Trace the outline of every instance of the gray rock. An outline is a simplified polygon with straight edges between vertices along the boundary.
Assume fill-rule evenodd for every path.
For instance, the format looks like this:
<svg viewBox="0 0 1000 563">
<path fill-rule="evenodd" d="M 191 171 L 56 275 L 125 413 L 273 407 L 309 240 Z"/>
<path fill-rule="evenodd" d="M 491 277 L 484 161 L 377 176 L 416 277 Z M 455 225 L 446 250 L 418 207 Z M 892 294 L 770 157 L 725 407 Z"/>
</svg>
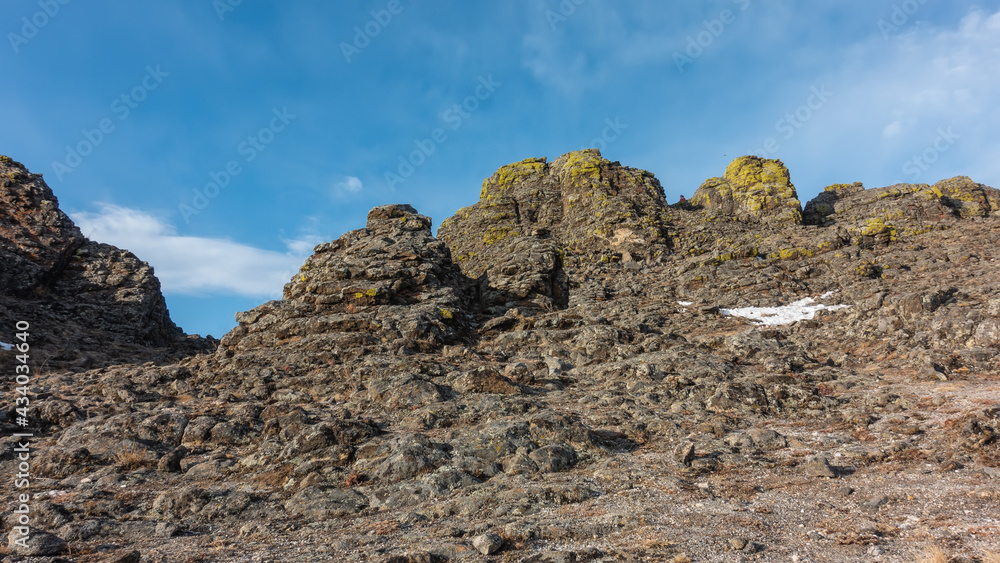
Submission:
<svg viewBox="0 0 1000 563">
<path fill-rule="evenodd" d="M 183 532 L 183 527 L 177 524 L 169 522 L 160 522 L 156 524 L 155 533 L 156 537 L 167 538 L 177 536 Z"/>
<path fill-rule="evenodd" d="M 876 509 L 890 502 L 890 498 L 886 495 L 882 495 L 870 499 L 864 503 L 864 507 L 871 509 Z"/>
<path fill-rule="evenodd" d="M 157 463 L 157 469 L 162 472 L 181 472 L 181 461 L 188 452 L 187 448 L 180 446 L 161 456 Z"/>
<path fill-rule="evenodd" d="M 829 463 L 828 459 L 822 455 L 815 455 L 805 459 L 800 465 L 804 473 L 809 476 L 818 477 L 832 478 L 836 477 L 836 473 Z"/>
<path fill-rule="evenodd" d="M 693 442 L 683 442 L 675 448 L 674 455 L 675 462 L 685 466 L 690 466 L 695 456 L 695 446 Z"/>
<path fill-rule="evenodd" d="M 472 542 L 475 549 L 482 555 L 492 555 L 500 551 L 503 545 L 503 539 L 495 533 L 489 532 L 475 537 Z"/>
<path fill-rule="evenodd" d="M 99 520 L 85 520 L 69 523 L 63 526 L 57 531 L 57 535 L 67 541 L 81 541 L 89 539 L 102 532 L 104 527 Z"/>
<path fill-rule="evenodd" d="M 45 531 L 31 527 L 27 537 L 23 536 L 20 530 L 16 527 L 11 529 L 7 536 L 7 547 L 13 553 L 25 556 L 53 556 L 62 554 L 67 546 L 66 542 L 57 536 Z"/>
<path fill-rule="evenodd" d="M 108 554 L 103 561 L 110 563 L 140 563 L 141 559 L 141 553 L 137 550 L 132 550 L 130 551 L 126 551 Z"/>
<path fill-rule="evenodd" d="M 570 467 L 576 463 L 577 457 L 576 451 L 567 444 L 554 444 L 539 448 L 529 453 L 528 456 L 536 465 L 541 472 L 556 472 L 561 471 Z"/>
<path fill-rule="evenodd" d="M 361 511 L 369 505 L 368 499 L 362 494 L 352 489 L 341 489 L 326 485 L 314 485 L 304 489 L 295 495 L 284 504 L 285 509 L 293 516 L 301 516 L 310 520 L 317 521 L 354 514 Z"/>
<path fill-rule="evenodd" d="M 753 442 L 754 446 L 765 451 L 771 451 L 781 449 L 787 447 L 787 441 L 786 437 L 773 430 L 764 428 L 754 428 L 747 431 Z"/>
<path fill-rule="evenodd" d="M 202 489 L 190 486 L 183 487 L 163 492 L 154 499 L 151 510 L 155 515 L 165 519 L 178 520 L 196 513 L 202 509 L 208 502 L 208 494 Z"/>
</svg>

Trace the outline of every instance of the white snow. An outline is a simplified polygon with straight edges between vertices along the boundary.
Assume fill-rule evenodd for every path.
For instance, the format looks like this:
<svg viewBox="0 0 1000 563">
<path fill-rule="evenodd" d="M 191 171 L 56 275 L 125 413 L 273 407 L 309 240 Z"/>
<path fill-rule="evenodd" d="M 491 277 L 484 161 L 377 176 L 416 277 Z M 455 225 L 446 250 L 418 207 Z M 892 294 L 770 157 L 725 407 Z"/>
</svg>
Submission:
<svg viewBox="0 0 1000 563">
<path fill-rule="evenodd" d="M 687 301 L 678 301 L 677 303 L 682 306 L 685 307 L 689 306 L 693 304 L 693 302 Z"/>
<path fill-rule="evenodd" d="M 0 349 L 5 350 L 3 351 L 8 351 L 14 348 L 15 347 L 11 344 L 0 342 Z"/>
<path fill-rule="evenodd" d="M 738 316 L 754 320 L 758 325 L 767 326 L 777 326 L 790 324 L 797 321 L 812 319 L 818 310 L 837 310 L 851 307 L 847 305 L 832 305 L 816 304 L 814 298 L 804 298 L 788 305 L 777 307 L 750 307 L 731 309 L 720 309 L 721 314 L 729 316 Z M 831 296 L 834 292 L 828 292 L 820 297 L 825 298 Z"/>
</svg>

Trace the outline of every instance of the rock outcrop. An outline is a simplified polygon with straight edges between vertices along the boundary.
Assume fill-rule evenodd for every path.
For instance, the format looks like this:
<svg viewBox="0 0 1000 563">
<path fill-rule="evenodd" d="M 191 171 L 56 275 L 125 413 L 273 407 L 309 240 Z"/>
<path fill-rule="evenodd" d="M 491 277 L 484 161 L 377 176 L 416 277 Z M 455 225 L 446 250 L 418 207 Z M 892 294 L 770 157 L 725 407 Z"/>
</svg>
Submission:
<svg viewBox="0 0 1000 563">
<path fill-rule="evenodd" d="M 709 179 L 700 186 L 690 200 L 691 205 L 704 207 L 714 216 L 744 220 L 797 224 L 802 220 L 800 204 L 795 188 L 791 182 L 789 172 L 781 161 L 753 156 L 746 156 L 735 159 L 728 167 L 722 177 Z"/>
<path fill-rule="evenodd" d="M 39 174 L 30 174 L 24 166 L 5 156 L 0 156 L 0 325 L 9 327 L 21 319 L 33 326 L 33 340 L 42 359 L 54 367 L 74 363 L 88 365 L 130 361 L 143 357 L 154 359 L 175 353 L 188 354 L 212 348 L 212 343 L 198 339 L 188 339 L 171 320 L 152 267 L 127 251 L 86 239 L 67 215 L 59 209 L 57 199 Z"/>
<path fill-rule="evenodd" d="M 519 304 L 537 309 L 565 308 L 568 303 L 569 286 L 564 269 L 567 256 L 584 261 L 631 261 L 649 259 L 669 252 L 668 210 L 663 190 L 653 174 L 603 159 L 599 151 L 591 149 L 566 154 L 549 163 L 546 158 L 533 158 L 504 166 L 483 182 L 479 203 L 462 209 L 442 223 L 438 236 L 448 244 L 456 261 L 466 275 L 479 281 L 484 303 L 502 310 Z"/>
<path fill-rule="evenodd" d="M 465 340 L 470 316 L 466 308 L 471 286 L 451 260 L 447 245 L 431 236 L 431 220 L 408 205 L 391 205 L 374 208 L 369 214 L 366 228 L 350 232 L 333 242 L 320 244 L 284 289 L 283 299 L 269 302 L 249 311 L 237 314 L 238 325 L 221 342 L 222 351 L 228 356 L 262 353 L 284 356 L 294 353 L 307 362 L 343 362 L 378 353 L 402 354 L 439 351 L 443 345 L 460 343 Z"/>
</svg>

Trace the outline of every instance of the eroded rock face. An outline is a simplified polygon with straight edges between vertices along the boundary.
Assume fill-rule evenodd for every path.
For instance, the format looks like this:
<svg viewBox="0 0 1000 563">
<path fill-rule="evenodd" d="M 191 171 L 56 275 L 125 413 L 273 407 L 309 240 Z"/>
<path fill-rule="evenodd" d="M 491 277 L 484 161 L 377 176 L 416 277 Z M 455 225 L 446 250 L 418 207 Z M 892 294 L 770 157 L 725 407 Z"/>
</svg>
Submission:
<svg viewBox="0 0 1000 563">
<path fill-rule="evenodd" d="M 789 172 L 781 161 L 753 156 L 746 156 L 735 159 L 727 168 L 724 176 L 707 180 L 694 194 L 690 201 L 691 205 L 703 207 L 715 216 L 745 220 L 797 224 L 802 222 L 800 203 L 794 186 L 791 182 Z"/>
<path fill-rule="evenodd" d="M 571 255 L 585 261 L 642 260 L 669 252 L 667 207 L 662 187 L 651 173 L 623 166 L 602 158 L 598 150 L 590 149 L 566 154 L 549 163 L 546 158 L 533 158 L 504 166 L 484 181 L 478 204 L 460 210 L 442 223 L 438 236 L 448 244 L 456 261 L 467 276 L 481 280 L 481 290 L 488 305 L 512 304 L 535 298 L 534 307 L 564 308 L 568 302 L 568 284 L 564 269 L 566 256 Z"/>
<path fill-rule="evenodd" d="M 171 320 L 152 268 L 129 252 L 85 238 L 68 216 L 59 209 L 57 200 L 40 175 L 29 173 L 22 164 L 0 155 L 0 319 L 4 326 L 11 326 L 20 319 L 33 324 L 35 342 L 53 367 L 77 361 L 83 365 L 113 361 L 128 361 L 143 355 L 139 351 L 154 347 L 177 347 L 187 353 L 210 348 L 213 344 L 196 339 L 190 341 Z"/>
</svg>

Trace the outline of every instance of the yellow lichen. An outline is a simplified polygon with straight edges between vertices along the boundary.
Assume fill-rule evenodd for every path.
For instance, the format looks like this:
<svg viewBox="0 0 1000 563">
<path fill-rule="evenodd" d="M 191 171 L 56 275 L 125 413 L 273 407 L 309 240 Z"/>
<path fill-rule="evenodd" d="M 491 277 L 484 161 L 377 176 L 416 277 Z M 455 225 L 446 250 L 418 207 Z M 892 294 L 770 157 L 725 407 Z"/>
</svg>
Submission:
<svg viewBox="0 0 1000 563">
<path fill-rule="evenodd" d="M 488 245 L 490 245 L 502 240 L 508 236 L 512 230 L 510 227 L 491 227 L 483 237 L 483 242 Z"/>
<path fill-rule="evenodd" d="M 768 258 L 782 260 L 790 260 L 799 259 L 805 257 L 812 257 L 815 253 L 813 250 L 805 248 L 785 248 L 769 255 Z"/>
<path fill-rule="evenodd" d="M 481 200 L 488 201 L 506 193 L 511 186 L 524 181 L 530 177 L 543 171 L 546 164 L 546 158 L 530 158 L 519 162 L 506 165 L 497 170 L 494 175 L 484 181 L 480 196 Z M 496 188 L 495 193 L 490 190 L 491 186 Z"/>
<path fill-rule="evenodd" d="M 825 192 L 829 192 L 838 191 L 852 186 L 849 184 L 837 183 L 839 184 L 833 184 L 826 187 L 824 189 Z"/>
<path fill-rule="evenodd" d="M 580 151 L 574 151 L 567 154 L 564 169 L 568 171 L 572 180 L 578 180 L 582 178 L 600 179 L 600 165 L 603 160 L 596 149 L 588 149 Z"/>
<path fill-rule="evenodd" d="M 897 231 L 895 226 L 886 222 L 885 218 L 881 217 L 877 217 L 868 220 L 865 226 L 861 230 L 861 234 L 864 236 L 875 236 L 888 233 L 890 241 L 897 241 Z"/>
</svg>

